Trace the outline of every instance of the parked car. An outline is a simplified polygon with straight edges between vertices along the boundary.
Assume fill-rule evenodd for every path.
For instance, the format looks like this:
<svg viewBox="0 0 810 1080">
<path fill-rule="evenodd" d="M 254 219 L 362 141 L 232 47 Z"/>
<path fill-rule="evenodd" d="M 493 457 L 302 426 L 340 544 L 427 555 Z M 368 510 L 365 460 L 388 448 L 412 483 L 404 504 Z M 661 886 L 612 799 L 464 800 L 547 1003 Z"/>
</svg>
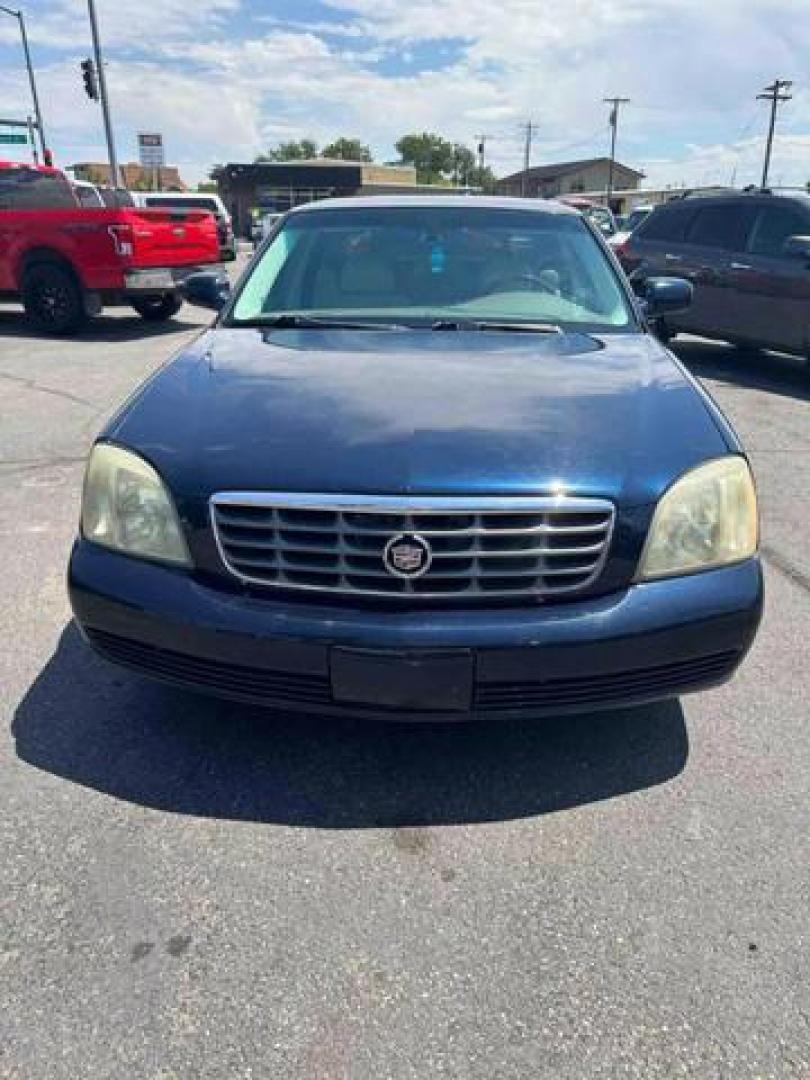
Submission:
<svg viewBox="0 0 810 1080">
<path fill-rule="evenodd" d="M 804 194 L 756 192 L 677 198 L 656 209 L 616 251 L 624 267 L 638 281 L 664 273 L 676 273 L 692 282 L 695 292 L 692 308 L 663 318 L 660 329 L 667 339 L 682 330 L 748 347 L 769 348 L 805 356 L 810 355 L 810 197 Z"/>
<path fill-rule="evenodd" d="M 617 231 L 608 237 L 608 241 L 613 247 L 617 247 L 624 243 L 638 226 L 645 220 L 654 209 L 653 205 L 641 205 L 636 207 L 627 215 L 617 220 Z"/>
<path fill-rule="evenodd" d="M 578 196 L 560 196 L 559 201 L 568 206 L 578 210 L 590 221 L 596 226 L 605 238 L 609 238 L 614 235 L 617 230 L 616 220 L 611 210 L 607 207 Z"/>
<path fill-rule="evenodd" d="M 282 216 L 280 213 L 264 213 L 255 220 L 252 226 L 251 233 L 251 238 L 255 244 L 259 244 L 270 235 L 271 231 Z"/>
<path fill-rule="evenodd" d="M 739 665 L 757 630 L 762 599 L 754 486 L 741 444 L 709 397 L 648 330 L 646 318 L 686 306 L 692 288 L 680 279 L 651 279 L 640 302 L 587 221 L 559 204 L 516 199 L 396 196 L 314 203 L 294 209 L 230 297 L 228 283 L 208 272 L 187 279 L 187 297 L 219 312 L 214 324 L 147 383 L 104 429 L 89 457 L 78 538 L 70 559 L 69 588 L 74 615 L 89 644 L 110 660 L 166 681 L 239 699 L 324 713 L 360 713 L 398 719 L 527 715 L 597 709 L 669 697 L 723 683 Z"/>
<path fill-rule="evenodd" d="M 99 207 L 88 209 L 80 207 L 71 184 L 60 170 L 0 161 L 0 297 L 21 300 L 30 321 L 42 331 L 65 334 L 77 330 L 89 316 L 98 313 L 104 304 L 129 304 L 144 318 L 151 321 L 172 318 L 183 302 L 178 286 L 187 274 L 220 259 L 215 227 L 212 215 L 201 211 L 170 213 L 164 210 Z"/>
<path fill-rule="evenodd" d="M 221 199 L 218 195 L 210 193 L 178 192 L 131 192 L 137 205 L 145 207 L 171 209 L 204 210 L 213 214 L 216 220 L 220 249 L 220 257 L 222 261 L 233 261 L 236 257 L 236 243 L 230 215 Z"/>
</svg>

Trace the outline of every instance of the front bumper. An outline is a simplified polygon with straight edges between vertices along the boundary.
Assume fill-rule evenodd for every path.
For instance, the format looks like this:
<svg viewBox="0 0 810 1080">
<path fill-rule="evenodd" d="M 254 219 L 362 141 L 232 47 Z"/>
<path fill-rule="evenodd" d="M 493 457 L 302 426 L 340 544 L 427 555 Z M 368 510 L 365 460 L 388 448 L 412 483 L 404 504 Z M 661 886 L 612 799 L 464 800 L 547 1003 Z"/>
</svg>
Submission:
<svg viewBox="0 0 810 1080">
<path fill-rule="evenodd" d="M 188 573 L 117 555 L 80 539 L 74 547 L 69 568 L 69 595 L 76 620 L 90 644 L 109 659 L 166 681 L 248 702 L 317 712 L 372 715 L 400 719 L 466 719 L 476 716 L 535 716 L 609 708 L 669 698 L 720 684 L 731 676 L 754 639 L 761 614 L 763 581 L 758 560 L 690 576 L 642 584 L 608 596 L 546 606 L 409 612 L 295 602 L 229 593 L 207 586 Z"/>
</svg>

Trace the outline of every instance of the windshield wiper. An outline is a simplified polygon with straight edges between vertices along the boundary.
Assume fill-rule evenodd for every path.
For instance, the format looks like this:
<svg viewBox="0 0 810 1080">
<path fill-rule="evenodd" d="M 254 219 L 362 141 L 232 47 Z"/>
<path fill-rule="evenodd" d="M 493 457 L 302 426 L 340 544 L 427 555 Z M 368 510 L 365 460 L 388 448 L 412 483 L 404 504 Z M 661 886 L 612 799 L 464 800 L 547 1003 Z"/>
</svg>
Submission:
<svg viewBox="0 0 810 1080">
<path fill-rule="evenodd" d="M 487 320 L 460 320 L 442 319 L 433 323 L 431 329 L 435 331 L 479 331 L 518 332 L 552 334 L 563 334 L 564 332 L 561 326 L 552 323 L 538 322 L 518 322 Z"/>
<path fill-rule="evenodd" d="M 408 328 L 398 324 L 379 322 L 362 322 L 358 321 L 316 317 L 290 313 L 284 313 L 276 315 L 260 316 L 245 320 L 234 320 L 233 326 L 285 329 L 336 329 L 359 330 L 402 330 Z"/>
</svg>

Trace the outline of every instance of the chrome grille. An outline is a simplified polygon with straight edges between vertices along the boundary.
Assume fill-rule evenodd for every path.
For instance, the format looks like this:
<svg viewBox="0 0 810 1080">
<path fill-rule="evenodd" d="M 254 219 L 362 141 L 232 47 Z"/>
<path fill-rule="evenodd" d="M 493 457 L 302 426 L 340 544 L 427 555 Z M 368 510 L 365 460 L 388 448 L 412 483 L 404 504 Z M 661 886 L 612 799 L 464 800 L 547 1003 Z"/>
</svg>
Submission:
<svg viewBox="0 0 810 1080">
<path fill-rule="evenodd" d="M 557 497 L 516 498 L 410 497 L 228 492 L 211 497 L 211 520 L 220 555 L 228 570 L 244 581 L 282 588 L 355 595 L 434 599 L 554 596 L 583 589 L 597 577 L 607 556 L 614 520 L 614 505 L 604 500 Z M 385 545 L 401 535 L 421 537 L 431 548 L 431 568 L 421 577 L 398 577 L 384 565 Z"/>
</svg>

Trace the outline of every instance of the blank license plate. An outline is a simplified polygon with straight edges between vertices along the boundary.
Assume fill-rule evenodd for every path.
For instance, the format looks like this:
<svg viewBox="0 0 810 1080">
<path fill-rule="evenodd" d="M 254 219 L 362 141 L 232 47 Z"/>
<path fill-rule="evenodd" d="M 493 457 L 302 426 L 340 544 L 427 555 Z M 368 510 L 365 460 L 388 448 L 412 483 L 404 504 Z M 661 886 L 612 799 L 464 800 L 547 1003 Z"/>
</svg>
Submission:
<svg viewBox="0 0 810 1080">
<path fill-rule="evenodd" d="M 468 711 L 471 706 L 473 679 L 473 656 L 471 652 L 458 651 L 451 654 L 385 653 L 338 648 L 333 648 L 331 654 L 331 670 L 332 692 L 336 701 L 386 708 L 421 711 Z"/>
</svg>

